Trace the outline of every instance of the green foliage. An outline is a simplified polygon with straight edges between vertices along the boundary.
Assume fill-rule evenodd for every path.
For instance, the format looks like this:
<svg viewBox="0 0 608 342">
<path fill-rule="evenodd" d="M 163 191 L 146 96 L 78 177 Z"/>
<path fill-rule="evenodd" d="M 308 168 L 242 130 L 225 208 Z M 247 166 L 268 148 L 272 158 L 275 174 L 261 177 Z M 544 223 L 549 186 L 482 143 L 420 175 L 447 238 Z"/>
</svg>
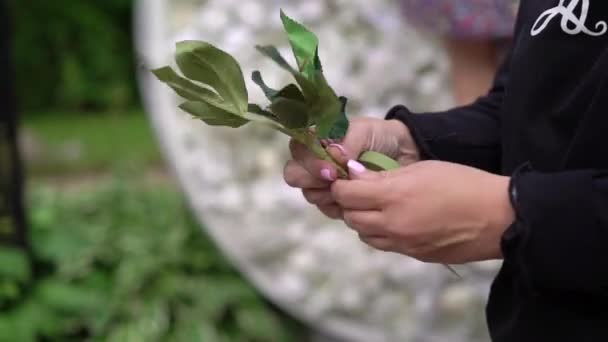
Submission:
<svg viewBox="0 0 608 342">
<path fill-rule="evenodd" d="M 341 116 L 342 104 L 333 89 L 330 87 L 321 71 L 317 71 L 315 74 L 315 81 L 317 89 L 317 96 L 312 103 L 311 112 L 315 115 L 314 119 L 316 123 L 317 134 L 318 134 L 320 138 L 330 138 L 330 133 L 333 129 L 335 135 L 333 138 L 339 139 L 345 137 L 348 127 L 338 130 L 335 126 Z"/>
<path fill-rule="evenodd" d="M 12 10 L 14 53 L 14 59 L 20 103 L 21 108 L 28 111 L 36 111 L 42 109 L 57 108 L 65 110 L 122 110 L 138 105 L 137 87 L 134 75 L 136 66 L 131 36 L 132 30 L 132 0 L 115 0 L 93 1 L 67 0 L 40 1 L 35 0 L 9 1 Z"/>
<path fill-rule="evenodd" d="M 309 109 L 306 104 L 297 100 L 281 97 L 276 97 L 270 107 L 271 112 L 276 116 L 278 121 L 285 127 L 289 129 L 300 129 L 308 127 L 310 112 L 309 114 Z"/>
<path fill-rule="evenodd" d="M 290 136 L 306 146 L 318 157 L 334 164 L 342 178 L 349 176 L 347 172 L 333 160 L 321 145 L 323 139 L 342 139 L 348 131 L 349 121 L 346 112 L 347 99 L 336 94 L 325 77 L 319 55 L 319 41 L 316 35 L 281 11 L 281 19 L 298 66 L 297 70 L 292 67 L 274 46 L 256 46 L 258 51 L 275 62 L 293 76 L 298 85 L 290 84 L 280 90 L 276 90 L 266 85 L 260 72 L 255 70 L 252 74 L 252 79 L 262 90 L 271 103 L 265 108 L 256 104 L 247 104 L 248 96 L 242 71 L 237 62 L 231 55 L 206 42 L 192 41 L 178 42 L 175 59 L 184 77 L 179 76 L 169 67 L 163 67 L 152 71 L 160 81 L 166 83 L 179 95 L 189 101 L 179 106 L 182 110 L 213 126 L 241 127 L 251 120 L 264 123 Z M 385 156 L 383 161 L 390 160 L 390 167 L 398 163 Z"/>
<path fill-rule="evenodd" d="M 208 89 L 191 82 L 187 79 L 178 75 L 171 67 L 164 67 L 153 71 L 153 72 L 157 78 L 168 85 L 179 95 L 187 100 L 205 102 L 217 107 L 230 111 L 230 107 L 223 105 L 223 102 L 219 95 Z"/>
<path fill-rule="evenodd" d="M 295 85 L 291 84 L 278 91 L 266 85 L 260 73 L 256 70 L 252 75 L 253 81 L 260 86 L 271 103 L 265 111 L 258 110 L 260 106 L 248 106 L 247 90 L 240 66 L 232 56 L 208 43 L 197 41 L 186 41 L 177 43 L 175 59 L 184 77 L 178 76 L 169 66 L 152 71 L 160 81 L 168 84 L 178 95 L 190 101 L 179 107 L 209 124 L 233 127 L 240 127 L 251 117 L 246 115 L 250 107 L 254 110 L 253 114 L 258 114 L 279 124 L 276 128 L 291 135 L 302 134 L 310 125 L 315 126 L 320 139 L 329 137 L 331 132 L 334 137 L 340 138 L 345 135 L 348 124 L 345 114 L 340 112 L 343 106 L 335 92 L 329 85 L 323 74 L 318 53 L 318 38 L 303 26 L 287 16 L 281 11 L 281 18 L 298 64 L 298 70 L 294 69 L 280 54 L 276 48 L 271 46 L 262 47 L 258 46 L 259 51 L 273 60 L 293 75 L 301 90 Z M 215 93 L 219 96 L 222 110 L 216 110 L 218 100 L 212 97 Z"/>
<path fill-rule="evenodd" d="M 182 73 L 189 79 L 200 82 L 215 90 L 224 101 L 233 106 L 236 110 L 235 114 L 243 114 L 247 112 L 248 99 L 248 95 L 242 71 L 239 64 L 232 56 L 208 43 L 193 41 L 177 42 L 176 61 Z"/>
<path fill-rule="evenodd" d="M 27 256 L 22 250 L 5 246 L 0 246 L 0 311 L 11 303 L 16 300 L 22 295 L 24 287 L 31 278 L 31 267 L 30 262 Z M 0 328 L 0 337 L 2 332 Z"/>
<path fill-rule="evenodd" d="M 28 272 L 22 257 L 9 250 L 0 250 L 0 263 L 9 262 L 12 270 L 0 278 L 0 303 L 3 313 L 0 317 L 0 341 L 33 341 L 41 339 L 51 341 L 245 341 L 298 341 L 300 328 L 264 302 L 252 287 L 241 278 L 204 235 L 185 209 L 177 192 L 165 186 L 156 186 L 153 190 L 129 183 L 116 182 L 104 185 L 86 193 L 62 193 L 37 185 L 30 197 L 33 246 L 38 273 L 36 282 L 29 282 L 18 295 L 9 296 L 2 290 L 7 274 L 15 280 L 26 280 Z"/>
<path fill-rule="evenodd" d="M 224 126 L 236 128 L 247 124 L 250 120 L 246 115 L 249 109 L 248 96 L 242 71 L 239 65 L 232 56 L 208 43 L 195 41 L 178 42 L 175 57 L 180 70 L 186 78 L 180 76 L 170 67 L 163 67 L 152 71 L 159 80 L 166 83 L 179 95 L 189 101 L 181 104 L 179 108 L 212 126 Z"/>
<path fill-rule="evenodd" d="M 311 79 L 316 71 L 315 64 L 315 60 L 318 60 L 318 51 L 319 41 L 315 34 L 310 31 L 302 25 L 288 17 L 282 10 L 280 16 L 287 34 L 300 71 L 309 79 Z"/>
<path fill-rule="evenodd" d="M 233 113 L 213 106 L 204 102 L 192 101 L 188 101 L 181 104 L 179 108 L 203 121 L 207 124 L 213 126 L 225 126 L 235 128 L 241 127 L 250 121 Z"/>
<path fill-rule="evenodd" d="M 346 112 L 346 108 L 348 100 L 346 97 L 339 97 L 342 105 L 339 117 L 328 134 L 330 139 L 342 139 L 345 135 L 348 130 L 349 126 L 349 121 Z"/>
<path fill-rule="evenodd" d="M 279 91 L 271 88 L 267 85 L 266 84 L 260 72 L 256 70 L 252 74 L 252 79 L 262 90 L 267 98 L 272 101 Z"/>
<path fill-rule="evenodd" d="M 18 282 L 25 282 L 29 280 L 31 275 L 31 271 L 28 259 L 21 249 L 0 246 L 0 279 L 9 279 Z"/>
</svg>

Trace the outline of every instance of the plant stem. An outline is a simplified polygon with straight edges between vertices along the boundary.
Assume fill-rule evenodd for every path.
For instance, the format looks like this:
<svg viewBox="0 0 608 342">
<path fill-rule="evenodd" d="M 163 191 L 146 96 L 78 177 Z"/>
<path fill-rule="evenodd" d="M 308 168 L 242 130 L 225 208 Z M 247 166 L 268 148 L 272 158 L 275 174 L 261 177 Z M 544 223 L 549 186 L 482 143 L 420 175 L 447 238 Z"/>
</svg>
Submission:
<svg viewBox="0 0 608 342">
<path fill-rule="evenodd" d="M 301 143 L 308 147 L 308 149 L 320 159 L 327 161 L 335 167 L 338 173 L 339 178 L 346 179 L 348 178 L 348 173 L 327 151 L 321 144 L 316 136 L 312 133 L 308 131 L 303 131 L 289 130 L 289 135 L 296 140 Z"/>
<path fill-rule="evenodd" d="M 317 157 L 330 163 L 335 167 L 338 173 L 339 178 L 346 179 L 348 178 L 348 173 L 342 166 L 337 163 L 334 159 L 321 144 L 316 138 L 315 141 L 309 145 L 307 145 L 309 148 Z"/>
</svg>

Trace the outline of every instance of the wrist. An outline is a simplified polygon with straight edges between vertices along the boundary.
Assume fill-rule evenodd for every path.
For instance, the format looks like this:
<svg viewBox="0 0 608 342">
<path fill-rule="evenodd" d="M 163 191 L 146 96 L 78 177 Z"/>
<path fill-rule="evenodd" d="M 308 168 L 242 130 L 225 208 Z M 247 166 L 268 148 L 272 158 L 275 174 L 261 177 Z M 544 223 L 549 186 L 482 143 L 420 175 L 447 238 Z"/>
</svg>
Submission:
<svg viewBox="0 0 608 342">
<path fill-rule="evenodd" d="M 403 164 L 407 164 L 421 160 L 419 149 L 413 137 L 409 128 L 402 121 L 395 119 L 392 119 L 384 121 L 390 136 L 396 138 L 396 144 L 398 147 L 397 159 Z"/>
</svg>

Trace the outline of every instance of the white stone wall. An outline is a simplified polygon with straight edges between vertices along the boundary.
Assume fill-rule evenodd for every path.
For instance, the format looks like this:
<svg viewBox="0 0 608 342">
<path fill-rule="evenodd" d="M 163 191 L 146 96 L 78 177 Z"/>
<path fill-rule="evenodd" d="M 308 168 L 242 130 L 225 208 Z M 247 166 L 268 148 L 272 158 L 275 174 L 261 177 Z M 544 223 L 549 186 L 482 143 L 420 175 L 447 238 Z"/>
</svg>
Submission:
<svg viewBox="0 0 608 342">
<path fill-rule="evenodd" d="M 253 126 L 236 130 L 209 128 L 175 109 L 178 103 L 171 93 L 147 74 L 142 74 L 141 80 L 147 106 L 169 160 L 202 222 L 223 249 L 264 293 L 291 312 L 322 330 L 352 341 L 429 341 L 470 342 L 487 340 L 483 309 L 491 279 L 498 267 L 493 262 L 457 268 L 464 280 L 457 279 L 440 266 L 423 264 L 406 257 L 373 251 L 365 247 L 343 223 L 327 220 L 308 205 L 298 192 L 284 185 L 281 178 L 282 167 L 288 157 L 287 138 L 266 129 Z M 209 41 L 233 54 L 242 65 L 247 79 L 253 70 L 260 69 L 269 85 L 278 87 L 291 82 L 290 77 L 255 51 L 255 44 L 278 45 L 287 57 L 291 54 L 279 20 L 279 8 L 316 31 L 321 40 L 320 54 L 330 83 L 340 94 L 349 97 L 350 115 L 383 116 L 392 105 L 405 104 L 416 110 L 446 109 L 451 102 L 447 87 L 445 56 L 429 37 L 422 37 L 405 25 L 395 1 L 387 0 L 282 0 L 141 0 L 139 8 L 138 43 L 142 59 L 153 68 L 170 62 L 175 40 L 196 39 Z M 250 102 L 264 103 L 263 94 L 249 81 Z"/>
</svg>

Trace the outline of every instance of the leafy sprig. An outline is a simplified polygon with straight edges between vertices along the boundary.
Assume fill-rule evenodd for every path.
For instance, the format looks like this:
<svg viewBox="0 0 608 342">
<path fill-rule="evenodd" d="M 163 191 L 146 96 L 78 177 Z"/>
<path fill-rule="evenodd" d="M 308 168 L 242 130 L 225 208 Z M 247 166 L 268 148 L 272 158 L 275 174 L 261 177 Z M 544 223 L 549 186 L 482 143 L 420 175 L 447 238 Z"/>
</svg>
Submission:
<svg viewBox="0 0 608 342">
<path fill-rule="evenodd" d="M 295 82 L 287 85 L 280 89 L 273 89 L 265 83 L 260 72 L 255 70 L 252 74 L 252 79 L 262 90 L 269 101 L 267 105 L 248 103 L 248 94 L 241 67 L 234 57 L 209 43 L 201 41 L 182 41 L 177 43 L 175 59 L 182 76 L 168 66 L 153 70 L 157 78 L 168 85 L 181 97 L 186 100 L 178 107 L 209 125 L 237 128 L 252 122 L 267 125 L 295 139 L 306 146 L 317 156 L 332 163 L 338 170 L 340 177 L 346 178 L 349 174 L 332 159 L 321 143 L 324 139 L 342 139 L 350 126 L 346 113 L 347 98 L 338 96 L 325 77 L 319 55 L 319 41 L 316 35 L 301 24 L 290 18 L 281 11 L 281 19 L 297 63 L 297 68 L 292 67 L 275 46 L 256 46 L 257 50 L 293 76 Z M 400 165 L 387 157 L 379 158 L 373 153 L 364 153 L 362 160 L 375 171 L 395 168 Z"/>
</svg>

